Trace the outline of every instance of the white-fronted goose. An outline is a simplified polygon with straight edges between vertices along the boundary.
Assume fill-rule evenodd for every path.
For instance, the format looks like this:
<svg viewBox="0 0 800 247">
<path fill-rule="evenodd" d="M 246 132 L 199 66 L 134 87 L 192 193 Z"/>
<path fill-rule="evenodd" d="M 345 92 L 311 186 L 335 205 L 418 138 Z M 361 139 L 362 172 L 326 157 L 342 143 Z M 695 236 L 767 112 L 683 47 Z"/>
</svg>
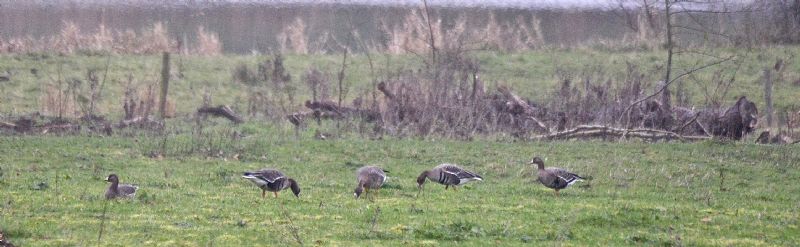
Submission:
<svg viewBox="0 0 800 247">
<path fill-rule="evenodd" d="M 551 188 L 555 190 L 555 195 L 559 197 L 559 190 L 563 189 L 574 183 L 583 179 L 583 178 L 576 174 L 561 168 L 554 167 L 544 168 L 544 161 L 539 157 L 534 157 L 530 163 L 532 164 L 536 164 L 538 168 L 538 179 L 545 187 Z"/>
<path fill-rule="evenodd" d="M 472 172 L 466 170 L 454 164 L 449 164 L 445 163 L 437 166 L 430 170 L 423 171 L 417 178 L 418 187 L 421 191 L 426 180 L 427 179 L 445 185 L 446 191 L 450 186 L 454 186 L 454 191 L 456 187 L 471 181 L 482 181 L 482 177 Z"/>
<path fill-rule="evenodd" d="M 104 180 L 111 183 L 107 190 L 105 194 L 106 199 L 125 198 L 131 198 L 135 197 L 136 191 L 138 190 L 138 186 L 127 184 L 120 184 L 118 176 L 115 174 L 111 174 Z"/>
<path fill-rule="evenodd" d="M 278 197 L 278 192 L 285 189 L 290 188 L 295 196 L 298 197 L 301 191 L 299 185 L 294 179 L 287 177 L 280 171 L 273 169 L 262 169 L 262 170 L 251 172 L 245 172 L 242 177 L 249 180 L 258 186 L 262 191 L 262 199 L 267 191 L 273 192 L 276 198 Z"/>
<path fill-rule="evenodd" d="M 370 189 L 378 191 L 385 182 L 387 177 L 385 176 L 386 171 L 379 167 L 375 166 L 366 166 L 359 168 L 356 172 L 357 186 L 354 192 L 355 198 L 358 199 L 363 192 L 369 193 Z"/>
</svg>

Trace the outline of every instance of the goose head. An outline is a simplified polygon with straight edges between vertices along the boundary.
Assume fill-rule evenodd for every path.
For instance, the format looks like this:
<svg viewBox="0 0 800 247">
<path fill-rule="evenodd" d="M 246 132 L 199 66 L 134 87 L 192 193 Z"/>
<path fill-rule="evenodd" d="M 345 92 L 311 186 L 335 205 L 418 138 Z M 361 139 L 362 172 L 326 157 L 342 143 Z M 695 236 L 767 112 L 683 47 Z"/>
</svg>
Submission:
<svg viewBox="0 0 800 247">
<path fill-rule="evenodd" d="M 104 181 L 108 182 L 117 183 L 119 182 L 119 180 L 116 174 L 110 174 Z"/>
<path fill-rule="evenodd" d="M 358 188 L 357 186 L 354 192 L 355 199 L 358 199 L 363 192 L 363 186 L 359 185 Z"/>
<path fill-rule="evenodd" d="M 531 160 L 529 164 L 533 164 L 537 165 L 539 169 L 543 169 L 544 165 L 544 162 L 540 157 L 536 156 Z"/>
</svg>

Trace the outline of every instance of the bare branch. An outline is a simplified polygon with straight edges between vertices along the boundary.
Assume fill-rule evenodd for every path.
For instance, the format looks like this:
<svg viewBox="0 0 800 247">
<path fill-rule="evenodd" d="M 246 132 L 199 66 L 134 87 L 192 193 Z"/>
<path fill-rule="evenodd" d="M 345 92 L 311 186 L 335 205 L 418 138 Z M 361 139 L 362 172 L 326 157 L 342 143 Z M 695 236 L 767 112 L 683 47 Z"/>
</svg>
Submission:
<svg viewBox="0 0 800 247">
<path fill-rule="evenodd" d="M 666 88 L 674 82 L 683 77 L 691 74 L 698 71 L 717 65 L 721 64 L 730 60 L 737 56 L 733 55 L 724 59 L 709 63 L 699 67 L 696 67 L 687 71 L 676 76 L 672 79 L 664 84 L 659 90 L 654 93 L 649 95 L 646 97 L 636 101 L 631 104 L 622 112 L 621 116 L 625 115 L 635 106 L 658 95 L 663 92 Z"/>
</svg>

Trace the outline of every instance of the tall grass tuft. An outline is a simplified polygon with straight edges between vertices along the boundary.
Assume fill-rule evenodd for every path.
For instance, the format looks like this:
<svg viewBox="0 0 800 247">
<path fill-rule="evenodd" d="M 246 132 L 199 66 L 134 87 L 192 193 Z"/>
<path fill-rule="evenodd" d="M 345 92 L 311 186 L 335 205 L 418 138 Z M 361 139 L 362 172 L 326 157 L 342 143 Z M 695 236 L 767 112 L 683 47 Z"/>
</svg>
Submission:
<svg viewBox="0 0 800 247">
<path fill-rule="evenodd" d="M 301 54 L 305 54 L 309 52 L 308 45 L 308 35 L 306 31 L 307 27 L 304 21 L 300 18 L 296 18 L 293 22 L 283 28 L 276 36 L 277 41 L 280 49 L 283 53 L 292 52 Z"/>
<path fill-rule="evenodd" d="M 217 55 L 222 53 L 222 44 L 217 34 L 213 32 L 207 31 L 203 26 L 199 26 L 197 32 L 197 42 L 193 49 L 191 53 L 195 54 L 204 55 Z"/>
</svg>

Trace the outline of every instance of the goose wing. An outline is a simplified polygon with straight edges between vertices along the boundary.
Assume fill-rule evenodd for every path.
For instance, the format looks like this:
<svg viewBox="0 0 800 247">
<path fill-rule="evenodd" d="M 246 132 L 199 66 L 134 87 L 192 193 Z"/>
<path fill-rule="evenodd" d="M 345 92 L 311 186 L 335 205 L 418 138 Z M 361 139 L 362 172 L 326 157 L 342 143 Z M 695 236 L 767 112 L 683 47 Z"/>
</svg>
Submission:
<svg viewBox="0 0 800 247">
<path fill-rule="evenodd" d="M 460 180 L 468 179 L 477 180 L 482 180 L 481 176 L 472 172 L 466 170 L 460 167 L 453 165 L 446 165 L 442 167 L 442 171 L 447 174 L 450 175 L 454 176 Z"/>
<path fill-rule="evenodd" d="M 564 187 L 565 187 L 583 179 L 582 177 L 574 173 L 568 171 L 562 168 L 558 168 L 554 167 L 552 168 L 548 168 L 548 171 L 559 180 L 559 184 L 565 184 Z"/>
<path fill-rule="evenodd" d="M 284 175 L 279 171 L 272 169 L 265 169 L 260 171 L 250 172 L 245 172 L 242 177 L 249 180 L 254 183 L 258 186 L 262 188 L 269 187 L 279 180 L 284 178 Z"/>
<path fill-rule="evenodd" d="M 243 176 L 241 177 L 248 179 L 253 180 L 255 179 L 260 180 L 266 183 L 273 183 L 278 180 L 282 178 L 284 178 L 284 174 L 279 171 L 272 169 L 265 169 L 260 171 L 252 172 L 245 172 Z"/>
<path fill-rule="evenodd" d="M 386 180 L 386 176 L 384 171 L 382 168 L 374 166 L 367 166 L 360 168 L 357 172 L 357 178 L 359 182 L 363 182 L 372 186 L 381 186 Z"/>
<path fill-rule="evenodd" d="M 131 197 L 135 196 L 136 192 L 137 191 L 139 187 L 135 185 L 127 184 L 119 184 L 118 186 L 118 190 L 121 196 Z"/>
</svg>

